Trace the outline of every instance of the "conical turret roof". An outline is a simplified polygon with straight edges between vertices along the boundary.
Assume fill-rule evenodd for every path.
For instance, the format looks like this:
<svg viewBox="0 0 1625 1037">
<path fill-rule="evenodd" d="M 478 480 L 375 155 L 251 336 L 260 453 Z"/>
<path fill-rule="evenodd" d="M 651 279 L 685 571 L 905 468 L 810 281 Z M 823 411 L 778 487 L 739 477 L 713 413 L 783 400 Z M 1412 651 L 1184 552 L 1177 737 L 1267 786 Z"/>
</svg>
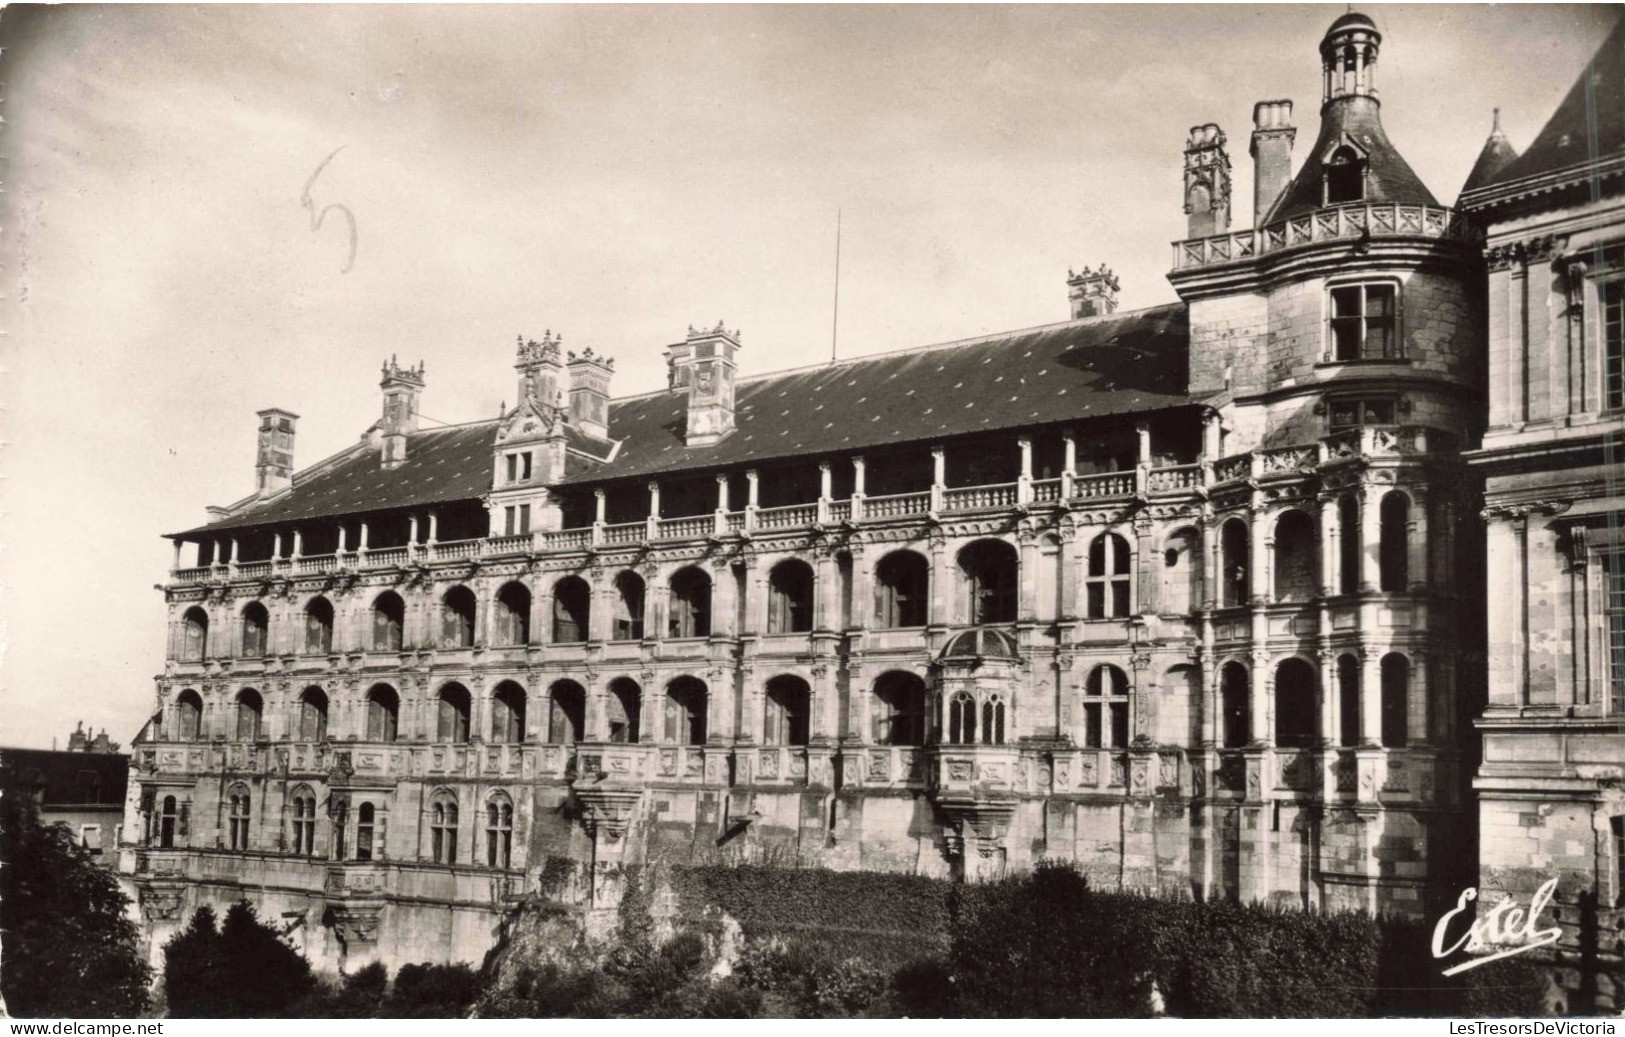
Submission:
<svg viewBox="0 0 1625 1037">
<path fill-rule="evenodd" d="M 1492 130 L 1461 189 L 1462 194 L 1493 181 L 1499 173 L 1519 156 L 1502 131 L 1499 122 L 1499 109 L 1496 108 Z"/>
</svg>

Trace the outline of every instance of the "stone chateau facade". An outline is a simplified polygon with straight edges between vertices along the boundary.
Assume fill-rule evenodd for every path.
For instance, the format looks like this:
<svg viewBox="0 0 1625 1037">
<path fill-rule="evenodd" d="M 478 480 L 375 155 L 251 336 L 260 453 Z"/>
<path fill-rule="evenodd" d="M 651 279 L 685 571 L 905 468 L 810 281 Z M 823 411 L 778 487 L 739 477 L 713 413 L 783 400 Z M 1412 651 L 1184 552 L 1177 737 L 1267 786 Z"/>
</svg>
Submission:
<svg viewBox="0 0 1625 1037">
<path fill-rule="evenodd" d="M 1474 881 L 1476 718 L 1485 703 L 1482 501 L 1464 456 L 1485 430 L 1487 369 L 1482 231 L 1423 186 L 1383 131 L 1375 79 L 1382 36 L 1363 14 L 1336 20 L 1319 45 L 1325 81 L 1317 135 L 1293 173 L 1293 103 L 1266 100 L 1254 108 L 1254 226 L 1233 227 L 1227 137 L 1214 123 L 1193 127 L 1183 155 L 1188 238 L 1173 245 L 1174 304 L 1118 313 L 1116 277 L 1104 266 L 1068 276 L 1070 319 L 1042 327 L 758 377 L 737 376 L 742 336 L 718 322 L 668 345 L 669 387 L 643 396 L 612 398 L 613 361 L 546 336 L 517 345 L 518 403 L 497 421 L 420 429 L 424 369 L 384 364 L 382 415 L 352 448 L 294 474 L 295 414 L 262 410 L 255 493 L 173 538 L 169 640 L 152 718 L 135 743 L 124 861 L 155 949 L 200 905 L 251 896 L 321 963 L 479 960 L 512 904 L 558 874 L 587 908 L 611 905 L 619 864 L 740 859 L 975 878 L 1053 858 L 1075 861 L 1097 886 L 1427 915 Z"/>
</svg>

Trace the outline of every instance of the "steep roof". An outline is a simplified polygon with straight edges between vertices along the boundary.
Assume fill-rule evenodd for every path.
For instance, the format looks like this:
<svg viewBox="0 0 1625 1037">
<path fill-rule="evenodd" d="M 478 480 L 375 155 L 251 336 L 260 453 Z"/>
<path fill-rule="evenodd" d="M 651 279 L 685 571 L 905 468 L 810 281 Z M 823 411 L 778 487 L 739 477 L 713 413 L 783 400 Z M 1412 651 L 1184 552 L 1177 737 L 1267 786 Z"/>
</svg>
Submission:
<svg viewBox="0 0 1625 1037">
<path fill-rule="evenodd" d="M 1334 98 L 1324 109 L 1319 134 L 1303 166 L 1263 222 L 1271 223 L 1322 208 L 1323 156 L 1344 133 L 1367 152 L 1366 201 L 1437 206 L 1438 202 L 1387 137 L 1380 120 L 1380 109 L 1373 99 L 1361 97 Z"/>
<path fill-rule="evenodd" d="M 593 439 L 570 427 L 565 484 L 582 484 L 930 440 L 997 429 L 1027 427 L 1180 406 L 1194 402 L 1186 393 L 1188 325 L 1185 305 L 1174 304 L 744 379 L 736 387 L 736 430 L 714 446 L 685 446 L 687 389 L 667 390 L 610 402 L 608 425 L 613 442 Z M 491 489 L 492 453 L 498 422 L 493 420 L 419 431 L 409 435 L 405 463 L 391 470 L 381 467 L 377 448 L 365 443 L 294 477 L 292 489 L 176 537 L 479 498 Z"/>
<path fill-rule="evenodd" d="M 1573 170 L 1578 176 L 1582 168 L 1596 161 L 1619 157 L 1625 146 L 1625 19 L 1620 20 L 1579 76 L 1557 109 L 1523 154 L 1505 166 L 1484 188 L 1496 187 Z"/>
<path fill-rule="evenodd" d="M 1461 195 L 1493 181 L 1499 173 L 1519 156 L 1502 131 L 1499 122 L 1499 109 L 1496 109 L 1493 128 L 1461 189 Z"/>
<path fill-rule="evenodd" d="M 610 432 L 622 445 L 612 462 L 571 472 L 565 482 L 578 483 L 842 451 L 1176 406 L 1187 403 L 1187 312 L 1181 303 L 1133 312 L 1080 320 L 935 347 L 881 355 L 743 380 L 736 389 L 736 431 L 712 447 L 684 446 L 687 390 L 673 390 L 619 401 L 611 405 Z"/>
</svg>

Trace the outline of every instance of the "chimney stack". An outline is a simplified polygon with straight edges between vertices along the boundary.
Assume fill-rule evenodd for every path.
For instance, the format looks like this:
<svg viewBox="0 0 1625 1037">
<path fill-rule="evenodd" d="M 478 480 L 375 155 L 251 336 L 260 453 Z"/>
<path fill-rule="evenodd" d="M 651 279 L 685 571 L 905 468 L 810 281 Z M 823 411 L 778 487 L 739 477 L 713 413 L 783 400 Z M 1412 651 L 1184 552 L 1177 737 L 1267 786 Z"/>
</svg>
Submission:
<svg viewBox="0 0 1625 1037">
<path fill-rule="evenodd" d="M 1103 264 L 1097 271 L 1087 267 L 1078 272 L 1069 271 L 1068 285 L 1072 319 L 1108 315 L 1116 310 L 1119 283 L 1115 274 Z"/>
<path fill-rule="evenodd" d="M 281 409 L 272 408 L 257 412 L 259 423 L 256 462 L 256 496 L 263 497 L 278 493 L 290 487 L 292 482 L 294 435 L 298 415 Z"/>
<path fill-rule="evenodd" d="M 568 369 L 570 421 L 585 433 L 603 439 L 608 435 L 607 412 L 609 396 L 609 383 L 614 367 L 613 359 L 596 355 L 589 346 L 579 356 L 572 352 L 568 354 Z"/>
<path fill-rule="evenodd" d="M 393 355 L 382 367 L 383 413 L 379 426 L 382 438 L 382 465 L 386 468 L 394 468 L 405 462 L 408 435 L 418 429 L 418 397 L 424 386 L 424 367 L 421 361 L 417 367 L 401 368 Z"/>
<path fill-rule="evenodd" d="M 1254 128 L 1249 151 L 1254 161 L 1255 186 L 1253 223 L 1255 227 L 1261 227 L 1269 213 L 1284 192 L 1291 179 L 1291 156 L 1296 132 L 1292 124 L 1293 102 L 1289 100 L 1259 101 L 1254 108 Z"/>
<path fill-rule="evenodd" d="M 89 742 L 86 734 L 83 729 L 83 722 L 79 721 L 74 732 L 70 734 L 66 750 L 72 752 L 88 751 Z"/>
<path fill-rule="evenodd" d="M 1191 128 L 1184 155 L 1185 211 L 1188 217 L 1188 237 L 1193 239 L 1228 233 L 1230 225 L 1231 199 L 1231 164 L 1226 149 L 1226 136 L 1217 124 L 1210 123 Z"/>
<path fill-rule="evenodd" d="M 562 409 L 566 407 L 565 370 L 561 346 L 562 335 L 554 336 L 548 328 L 540 342 L 519 336 L 515 368 L 518 373 L 517 404 L 523 404 L 527 398 L 534 398 L 545 408 Z"/>
<path fill-rule="evenodd" d="M 735 429 L 735 406 L 734 389 L 737 352 L 741 347 L 739 330 L 726 330 L 724 322 L 720 321 L 711 329 L 689 327 L 685 341 L 666 347 L 670 388 L 686 386 L 689 391 L 685 443 L 691 446 L 713 445 Z"/>
</svg>

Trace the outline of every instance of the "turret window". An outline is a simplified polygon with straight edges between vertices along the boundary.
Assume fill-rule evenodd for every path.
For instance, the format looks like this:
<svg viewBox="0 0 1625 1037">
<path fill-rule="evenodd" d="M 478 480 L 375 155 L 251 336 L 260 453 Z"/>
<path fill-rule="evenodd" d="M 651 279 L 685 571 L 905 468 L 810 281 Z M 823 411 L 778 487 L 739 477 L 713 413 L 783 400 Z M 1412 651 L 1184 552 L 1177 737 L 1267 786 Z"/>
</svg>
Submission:
<svg viewBox="0 0 1625 1037">
<path fill-rule="evenodd" d="M 1346 361 L 1364 359 L 1395 359 L 1403 356 L 1397 331 L 1398 298 L 1396 285 L 1389 283 L 1351 285 L 1333 288 L 1330 293 L 1329 360 Z"/>
<path fill-rule="evenodd" d="M 514 483 L 529 480 L 532 476 L 532 455 L 529 451 L 520 453 L 513 453 L 506 455 L 506 470 L 507 482 Z"/>
<path fill-rule="evenodd" d="M 1327 205 L 1334 205 L 1360 201 L 1364 198 L 1365 161 L 1351 148 L 1346 146 L 1337 149 L 1324 166 L 1325 199 Z"/>
<path fill-rule="evenodd" d="M 1329 430 L 1334 432 L 1369 425 L 1393 425 L 1396 421 L 1397 402 L 1394 396 L 1341 397 L 1328 401 L 1327 409 Z"/>
</svg>

